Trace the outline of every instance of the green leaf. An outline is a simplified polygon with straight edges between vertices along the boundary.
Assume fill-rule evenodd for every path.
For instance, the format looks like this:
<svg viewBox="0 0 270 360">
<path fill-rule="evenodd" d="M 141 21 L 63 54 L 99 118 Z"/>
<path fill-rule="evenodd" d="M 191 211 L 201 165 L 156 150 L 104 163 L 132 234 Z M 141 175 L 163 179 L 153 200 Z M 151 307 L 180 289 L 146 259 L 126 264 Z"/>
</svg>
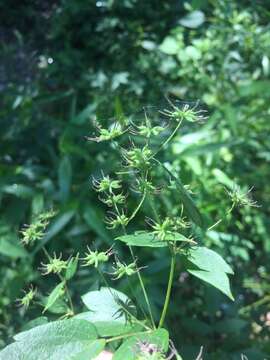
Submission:
<svg viewBox="0 0 270 360">
<path fill-rule="evenodd" d="M 227 274 L 233 274 L 233 270 L 231 268 L 220 255 L 213 251 L 204 247 L 194 247 L 188 250 L 186 257 L 189 263 L 187 265 L 187 271 L 191 274 L 200 279 L 210 284 L 218 289 L 226 295 L 231 299 L 234 300 L 233 296 L 231 292 L 229 280 Z"/>
<path fill-rule="evenodd" d="M 24 199 L 30 198 L 35 194 L 32 188 L 23 184 L 11 184 L 13 185 L 8 185 L 4 186 L 1 190 L 6 193 L 11 194 L 17 197 Z"/>
<path fill-rule="evenodd" d="M 165 237 L 164 241 L 179 242 L 185 242 L 193 244 L 195 243 L 194 240 L 188 238 L 181 234 L 177 232 L 173 232 L 175 233 L 172 233 L 166 236 L 166 239 Z"/>
<path fill-rule="evenodd" d="M 139 346 L 141 342 L 156 345 L 159 349 L 165 353 L 168 351 L 169 341 L 169 335 L 166 329 L 159 329 L 151 332 L 146 332 L 139 334 L 133 336 L 124 341 L 122 345 L 118 349 L 113 356 L 113 360 L 135 360 L 140 351 Z"/>
<path fill-rule="evenodd" d="M 77 254 L 76 257 L 73 257 L 69 260 L 67 268 L 65 274 L 65 278 L 66 280 L 70 280 L 75 274 L 78 266 L 79 254 Z"/>
<path fill-rule="evenodd" d="M 141 231 L 143 232 L 138 232 L 130 235 L 126 235 L 122 236 L 116 238 L 116 240 L 119 240 L 131 246 L 152 247 L 165 247 L 169 244 L 165 241 L 159 240 L 156 235 L 151 232 L 147 232 Z"/>
<path fill-rule="evenodd" d="M 99 214 L 98 210 L 89 206 L 86 206 L 85 211 L 84 209 L 83 217 L 88 226 L 92 229 L 106 242 L 111 245 L 112 244 L 112 240 L 109 234 L 104 225 L 104 223 L 102 220 L 102 214 Z"/>
<path fill-rule="evenodd" d="M 62 296 L 64 292 L 65 284 L 66 283 L 62 282 L 56 286 L 50 294 L 47 299 L 45 307 L 43 311 L 43 313 L 47 311 L 56 301 L 56 300 Z"/>
<path fill-rule="evenodd" d="M 168 246 L 168 242 L 170 241 L 175 242 L 181 241 L 182 242 L 194 243 L 194 241 L 185 237 L 185 236 L 177 232 L 170 234 L 163 240 L 158 239 L 157 235 L 152 232 L 140 231 L 141 232 L 136 232 L 133 234 L 121 236 L 116 238 L 116 240 L 119 240 L 131 246 L 150 247 L 164 247 Z"/>
<path fill-rule="evenodd" d="M 189 249 L 188 256 L 188 260 L 199 268 L 203 270 L 210 271 L 221 271 L 230 274 L 234 274 L 233 270 L 220 255 L 214 251 L 209 249 L 205 247 L 196 246 Z"/>
<path fill-rule="evenodd" d="M 67 303 L 65 302 L 63 298 L 59 297 L 54 303 L 47 311 L 53 314 L 65 314 L 70 310 Z M 45 307 L 47 299 L 46 297 L 45 297 L 42 302 L 44 305 Z"/>
<path fill-rule="evenodd" d="M 0 359 L 11 360 L 82 360 L 90 360 L 95 358 L 104 348 L 105 344 L 104 340 L 97 340 L 97 333 L 95 327 L 85 320 L 71 319 L 68 320 L 58 321 L 36 327 L 28 331 L 23 332 L 15 336 L 16 342 L 8 346 L 2 351 L 0 353 Z"/>
<path fill-rule="evenodd" d="M 166 54 L 170 55 L 174 55 L 177 54 L 181 47 L 181 42 L 180 42 L 175 38 L 171 36 L 167 36 L 169 37 L 166 37 L 159 47 L 160 51 L 161 51 Z"/>
<path fill-rule="evenodd" d="M 69 196 L 71 183 L 72 173 L 72 168 L 71 163 L 69 157 L 65 156 L 61 161 L 58 170 L 58 181 L 60 192 L 60 197 L 61 201 L 65 202 L 68 198 Z"/>
<path fill-rule="evenodd" d="M 28 256 L 28 254 L 19 241 L 17 236 L 13 234 L 7 233 L 5 234 L 1 234 L 0 241 L 0 254 L 4 255 L 13 259 L 19 258 L 23 258 Z"/>
<path fill-rule="evenodd" d="M 73 118 L 71 122 L 72 124 L 81 125 L 87 123 L 88 123 L 90 116 L 95 112 L 97 105 L 96 103 L 92 103 L 88 105 L 78 114 L 78 115 Z"/>
<path fill-rule="evenodd" d="M 22 331 L 26 331 L 31 329 L 40 325 L 43 325 L 48 323 L 48 318 L 44 316 L 40 316 L 30 321 L 23 325 L 22 330 Z"/>
<path fill-rule="evenodd" d="M 205 20 L 205 16 L 203 12 L 199 10 L 197 10 L 190 13 L 184 17 L 178 22 L 185 27 L 192 28 L 190 29 L 196 28 L 203 24 Z"/>
<path fill-rule="evenodd" d="M 192 199 L 188 192 L 183 185 L 180 179 L 175 177 L 171 172 L 164 164 L 160 163 L 160 164 L 166 171 L 175 182 L 176 187 L 180 195 L 181 200 L 184 206 L 184 208 L 187 213 L 187 214 L 192 221 L 199 226 L 202 227 L 203 223 L 202 222 L 202 218 L 200 213 Z"/>
<path fill-rule="evenodd" d="M 127 320 L 124 312 L 123 312 L 121 304 L 125 304 L 130 313 L 134 313 L 134 305 L 131 303 L 127 304 L 130 300 L 126 295 L 112 288 L 102 288 L 96 291 L 91 291 L 81 297 L 84 303 L 90 311 L 77 315 L 76 318 L 82 318 L 89 321 L 94 324 L 100 336 L 116 336 L 130 331 L 134 327 L 132 323 L 127 322 Z"/>
</svg>

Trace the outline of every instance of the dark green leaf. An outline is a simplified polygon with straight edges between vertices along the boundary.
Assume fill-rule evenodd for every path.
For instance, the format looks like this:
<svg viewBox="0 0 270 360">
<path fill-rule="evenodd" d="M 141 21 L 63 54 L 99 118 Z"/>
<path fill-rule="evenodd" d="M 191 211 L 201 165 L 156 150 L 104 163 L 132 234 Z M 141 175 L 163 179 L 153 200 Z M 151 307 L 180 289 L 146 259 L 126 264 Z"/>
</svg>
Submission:
<svg viewBox="0 0 270 360">
<path fill-rule="evenodd" d="M 72 168 L 71 163 L 69 157 L 65 156 L 61 161 L 58 170 L 58 180 L 60 192 L 60 197 L 61 201 L 65 202 L 68 198 L 69 196 L 71 183 L 72 173 Z"/>
</svg>

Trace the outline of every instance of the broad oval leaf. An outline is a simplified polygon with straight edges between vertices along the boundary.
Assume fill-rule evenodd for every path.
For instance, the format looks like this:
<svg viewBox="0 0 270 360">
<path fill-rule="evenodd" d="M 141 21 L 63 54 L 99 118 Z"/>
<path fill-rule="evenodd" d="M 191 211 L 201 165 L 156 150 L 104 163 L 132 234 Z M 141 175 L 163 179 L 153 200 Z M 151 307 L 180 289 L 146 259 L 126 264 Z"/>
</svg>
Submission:
<svg viewBox="0 0 270 360">
<path fill-rule="evenodd" d="M 129 312 L 133 314 L 136 309 L 128 297 L 124 294 L 112 288 L 101 288 L 100 290 L 88 292 L 81 298 L 90 311 L 82 313 L 77 315 L 76 318 L 82 318 L 89 321 L 94 324 L 100 336 L 116 336 L 128 332 L 132 329 L 137 328 L 138 330 L 138 326 L 127 321 L 123 307 L 126 307 Z"/>
<path fill-rule="evenodd" d="M 165 353 L 168 351 L 169 341 L 169 335 L 166 329 L 159 329 L 151 332 L 146 332 L 140 333 L 131 337 L 124 341 L 122 345 L 118 349 L 113 356 L 113 360 L 135 360 L 140 352 L 140 343 L 145 342 L 151 344 L 156 345 L 159 350 Z"/>
<path fill-rule="evenodd" d="M 95 358 L 104 348 L 105 344 L 104 340 L 97 340 L 97 332 L 94 326 L 85 320 L 71 319 L 67 320 L 58 321 L 39 326 L 27 331 L 18 334 L 15 337 L 16 342 L 8 346 L 2 351 L 0 353 L 0 359 L 11 360 L 82 360 L 90 360 Z"/>
</svg>

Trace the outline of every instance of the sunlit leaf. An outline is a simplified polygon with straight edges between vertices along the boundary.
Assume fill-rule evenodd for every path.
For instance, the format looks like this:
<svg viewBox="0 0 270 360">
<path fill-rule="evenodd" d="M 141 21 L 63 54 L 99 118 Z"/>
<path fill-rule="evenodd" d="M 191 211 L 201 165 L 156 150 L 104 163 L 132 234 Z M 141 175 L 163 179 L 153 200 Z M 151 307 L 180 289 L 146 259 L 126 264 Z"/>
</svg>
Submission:
<svg viewBox="0 0 270 360">
<path fill-rule="evenodd" d="M 91 291 L 81 297 L 83 301 L 90 311 L 77 315 L 77 318 L 82 318 L 89 321 L 94 324 L 100 336 L 110 336 L 119 335 L 130 331 L 135 326 L 127 321 L 128 314 L 123 310 L 122 305 L 126 306 L 129 312 L 134 313 L 135 308 L 126 295 L 112 288 L 102 288 L 96 291 Z"/>
</svg>

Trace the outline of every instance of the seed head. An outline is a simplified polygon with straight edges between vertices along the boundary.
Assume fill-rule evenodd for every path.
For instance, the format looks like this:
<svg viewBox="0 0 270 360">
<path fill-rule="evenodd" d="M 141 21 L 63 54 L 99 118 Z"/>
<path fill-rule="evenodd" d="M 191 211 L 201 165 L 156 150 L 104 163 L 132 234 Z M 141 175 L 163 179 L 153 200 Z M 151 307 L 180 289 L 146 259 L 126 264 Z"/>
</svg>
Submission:
<svg viewBox="0 0 270 360">
<path fill-rule="evenodd" d="M 114 280 L 117 280 L 121 278 L 126 275 L 127 276 L 131 276 L 135 274 L 138 270 L 135 262 L 131 263 L 128 265 L 127 265 L 124 263 L 122 263 L 118 260 L 116 260 L 116 261 L 114 269 L 114 272 L 111 274 L 114 275 Z"/>
<path fill-rule="evenodd" d="M 237 206 L 242 207 L 240 206 L 258 207 L 257 202 L 252 200 L 250 194 L 253 188 L 251 188 L 246 192 L 242 190 L 241 190 L 240 186 L 236 185 L 235 185 L 232 190 L 233 191 L 228 191 L 226 190 L 233 204 L 233 207 Z"/>
<path fill-rule="evenodd" d="M 163 222 L 158 223 L 153 221 L 154 220 L 148 219 L 147 220 L 149 224 L 153 229 L 153 234 L 157 236 L 157 238 L 161 240 L 165 240 L 169 235 L 173 234 L 173 224 L 172 220 L 168 217 L 166 217 Z"/>
<path fill-rule="evenodd" d="M 166 129 L 165 128 L 160 126 L 154 126 L 154 127 L 143 125 L 141 125 L 137 127 L 138 129 L 138 134 L 147 138 L 150 138 L 152 136 L 157 136 L 162 132 Z"/>
<path fill-rule="evenodd" d="M 96 268 L 98 268 L 99 264 L 107 262 L 109 260 L 109 256 L 113 254 L 112 248 L 111 248 L 104 252 L 98 252 L 97 250 L 93 251 L 88 247 L 87 248 L 88 251 L 85 253 L 85 257 L 81 259 L 84 261 L 84 262 L 83 266 L 93 266 Z"/>
<path fill-rule="evenodd" d="M 124 204 L 127 197 L 122 194 L 113 194 L 111 195 L 110 195 L 106 198 L 102 198 L 100 197 L 99 199 L 108 206 L 111 207 L 115 205 L 115 204 L 120 205 Z"/>
<path fill-rule="evenodd" d="M 33 223 L 29 225 L 25 225 L 23 229 L 21 230 L 22 238 L 21 242 L 25 245 L 28 245 L 33 243 L 41 239 L 42 239 L 45 234 L 45 230 L 49 223 L 49 219 L 55 215 L 55 212 L 53 210 L 39 214 L 33 222 Z"/>
<path fill-rule="evenodd" d="M 52 273 L 56 274 L 60 274 L 63 270 L 67 268 L 68 262 L 61 259 L 62 257 L 61 253 L 57 259 L 55 252 L 53 256 L 50 260 L 49 263 L 45 264 L 42 263 L 43 275 L 46 275 Z"/>
<path fill-rule="evenodd" d="M 197 102 L 194 107 L 190 107 L 189 103 L 184 105 L 185 106 L 177 106 L 173 104 L 169 99 L 168 101 L 172 108 L 172 110 L 165 109 L 159 112 L 162 114 L 178 122 L 184 120 L 190 122 L 197 122 L 202 121 L 206 119 L 205 115 L 204 117 L 205 110 L 197 110 L 198 104 Z"/>
<path fill-rule="evenodd" d="M 127 226 L 129 221 L 129 218 L 123 213 L 119 215 L 114 213 L 110 213 L 114 216 L 112 217 L 107 217 L 105 221 L 108 225 L 108 228 L 113 229 L 114 229 L 120 226 Z"/>
<path fill-rule="evenodd" d="M 18 299 L 19 306 L 21 306 L 25 308 L 26 310 L 29 307 L 34 298 L 36 294 L 36 290 L 31 286 L 27 293 L 26 291 L 24 291 L 25 295 L 20 299 Z"/>
<path fill-rule="evenodd" d="M 121 182 L 118 180 L 113 180 L 108 176 L 103 176 L 103 178 L 99 180 L 97 180 L 93 178 L 93 186 L 96 191 L 100 193 L 104 192 L 108 192 L 112 193 L 114 191 L 112 190 L 120 189 L 121 187 Z"/>
<path fill-rule="evenodd" d="M 108 129 L 98 127 L 98 132 L 99 132 L 98 136 L 94 137 L 86 137 L 87 140 L 92 141 L 99 142 L 112 140 L 117 137 L 118 137 L 127 131 L 128 130 L 123 130 L 121 125 L 119 123 L 115 123 Z"/>
<path fill-rule="evenodd" d="M 123 151 L 123 156 L 126 162 L 129 167 L 141 170 L 147 169 L 148 168 L 150 164 L 150 160 L 152 155 L 152 151 L 147 147 L 149 146 L 146 146 L 142 148 L 134 148 L 130 150 L 126 151 Z"/>
</svg>

